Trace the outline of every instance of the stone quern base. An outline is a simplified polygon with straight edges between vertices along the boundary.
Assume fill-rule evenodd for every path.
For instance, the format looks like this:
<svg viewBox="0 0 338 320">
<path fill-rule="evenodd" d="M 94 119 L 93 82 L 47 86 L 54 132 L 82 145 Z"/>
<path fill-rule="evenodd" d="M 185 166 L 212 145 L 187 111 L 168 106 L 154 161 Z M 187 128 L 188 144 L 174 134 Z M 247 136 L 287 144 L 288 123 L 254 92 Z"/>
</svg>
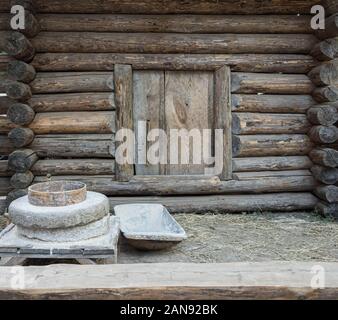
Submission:
<svg viewBox="0 0 338 320">
<path fill-rule="evenodd" d="M 82 264 L 95 264 L 91 259 L 102 259 L 107 263 L 117 263 L 117 247 L 120 230 L 118 218 L 111 215 L 109 225 L 109 232 L 105 235 L 85 240 L 74 242 L 50 242 L 27 238 L 21 235 L 17 232 L 17 228 L 13 223 L 0 233 L 0 265 L 13 265 L 23 263 L 23 260 L 30 258 L 45 259 L 75 259 Z"/>
</svg>

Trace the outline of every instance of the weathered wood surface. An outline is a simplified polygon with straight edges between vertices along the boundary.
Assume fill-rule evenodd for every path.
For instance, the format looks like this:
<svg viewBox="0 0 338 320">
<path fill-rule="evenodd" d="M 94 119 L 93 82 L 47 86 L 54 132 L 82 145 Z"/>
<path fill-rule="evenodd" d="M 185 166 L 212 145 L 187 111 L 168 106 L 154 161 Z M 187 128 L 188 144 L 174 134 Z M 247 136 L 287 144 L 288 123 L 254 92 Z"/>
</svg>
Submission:
<svg viewBox="0 0 338 320">
<path fill-rule="evenodd" d="M 117 64 L 114 68 L 114 84 L 115 94 L 116 116 L 115 118 L 116 122 L 116 131 L 127 129 L 133 130 L 133 74 L 132 69 L 130 65 L 121 65 Z M 128 181 L 134 174 L 133 158 L 132 160 L 128 155 L 126 159 L 117 159 L 116 168 L 115 167 L 116 175 L 116 179 L 120 181 Z M 122 141 L 116 141 L 116 149 L 120 146 Z"/>
<path fill-rule="evenodd" d="M 334 126 L 313 126 L 309 132 L 309 136 L 311 139 L 313 141 L 320 144 L 330 144 L 335 143 L 338 139 L 338 128 Z"/>
<path fill-rule="evenodd" d="M 5 213 L 7 206 L 6 201 L 6 197 L 4 196 L 0 196 L 0 215 Z"/>
<path fill-rule="evenodd" d="M 336 203 L 330 204 L 323 201 L 320 201 L 316 206 L 316 211 L 318 212 L 325 217 L 334 218 L 336 219 L 338 216 L 337 211 L 338 213 L 338 204 Z"/>
<path fill-rule="evenodd" d="M 13 175 L 10 180 L 10 183 L 13 188 L 18 189 L 23 189 L 28 187 L 29 186 L 30 186 L 34 179 L 34 176 L 31 171 L 28 171 L 24 172 L 18 172 Z"/>
<path fill-rule="evenodd" d="M 13 171 L 23 173 L 28 171 L 35 164 L 38 159 L 38 157 L 35 151 L 36 150 L 26 149 L 19 149 L 21 150 L 16 150 L 9 155 L 8 162 L 8 168 Z"/>
<path fill-rule="evenodd" d="M 324 167 L 317 165 L 315 165 L 315 166 L 311 168 L 314 178 L 322 183 L 329 185 L 333 185 L 337 183 L 338 181 L 338 169 L 334 168 L 330 168 Z"/>
<path fill-rule="evenodd" d="M 261 179 L 275 177 L 287 177 L 294 176 L 292 177 L 298 176 L 303 177 L 312 175 L 310 171 L 308 170 L 288 170 L 284 171 L 270 171 L 250 172 L 242 172 L 234 173 L 233 176 L 234 179 L 242 181 Z"/>
<path fill-rule="evenodd" d="M 268 95 L 246 94 L 232 94 L 232 107 L 233 111 L 240 112 L 270 113 L 300 113 L 304 114 L 308 109 L 316 103 L 312 96 L 308 95 Z"/>
<path fill-rule="evenodd" d="M 147 14 L 175 14 L 179 13 L 196 14 L 252 14 L 253 10 L 257 14 L 272 14 L 276 13 L 281 14 L 309 14 L 310 10 L 312 6 L 319 3 L 315 0 L 289 0 L 283 1 L 279 0 L 265 1 L 258 3 L 252 0 L 243 3 L 239 3 L 228 0 L 217 2 L 210 0 L 187 1 L 183 2 L 176 0 L 168 2 L 164 2 L 160 0 L 144 0 L 131 3 L 127 0 L 110 0 L 102 2 L 86 0 L 81 2 L 71 3 L 65 0 L 34 0 L 34 6 L 38 12 L 45 13 L 114 13 Z M 0 7 L 2 12 L 9 12 L 9 4 L 7 0 L 0 0 Z M 329 10 L 333 12 L 332 8 L 335 5 L 331 5 Z"/>
<path fill-rule="evenodd" d="M 295 34 L 289 35 L 277 34 L 279 35 L 263 34 L 248 35 L 238 34 L 199 34 L 143 33 L 130 33 L 127 38 L 125 33 L 100 33 L 90 32 L 86 33 L 76 32 L 41 32 L 34 38 L 30 40 L 37 52 L 74 52 L 109 53 L 113 52 L 120 53 L 126 52 L 133 53 L 266 53 L 299 53 L 308 54 L 317 42 L 315 36 L 306 34 L 302 35 Z"/>
<path fill-rule="evenodd" d="M 5 71 L 7 70 L 7 66 L 10 61 L 13 61 L 13 58 L 3 53 L 1 53 L 0 56 L 0 73 L 1 71 Z"/>
<path fill-rule="evenodd" d="M 320 65 L 311 70 L 308 75 L 311 80 L 318 86 L 323 86 L 338 85 L 338 61 L 332 60 L 334 61 L 323 63 Z"/>
<path fill-rule="evenodd" d="M 328 61 L 334 59 L 338 57 L 338 37 L 335 38 L 329 39 L 328 39 L 318 43 L 314 47 L 310 53 L 313 57 L 321 61 Z"/>
<path fill-rule="evenodd" d="M 329 15 L 336 14 L 338 11 L 338 5 L 336 1 L 337 0 L 323 0 L 322 3 L 324 6 L 326 10 L 326 14 Z"/>
<path fill-rule="evenodd" d="M 171 213 L 204 213 L 217 212 L 221 213 L 240 212 L 283 211 L 313 210 L 318 200 L 310 193 L 272 193 L 274 194 L 256 195 L 234 195 L 216 196 L 164 197 L 113 197 L 109 198 L 112 211 L 115 205 L 126 204 L 131 202 L 140 203 L 159 203 L 165 205 Z"/>
<path fill-rule="evenodd" d="M 47 93 L 57 93 L 62 92 L 66 93 L 79 92 L 113 92 L 113 72 L 89 72 L 85 73 L 77 72 L 79 73 L 69 72 L 62 72 L 58 73 L 38 73 L 34 81 L 30 83 L 31 89 L 34 94 Z"/>
<path fill-rule="evenodd" d="M 233 159 L 233 172 L 244 172 L 267 171 L 295 170 L 306 169 L 310 169 L 313 165 L 312 161 L 306 156 L 287 156 L 283 157 L 263 157 L 237 158 Z"/>
<path fill-rule="evenodd" d="M 32 94 L 30 86 L 22 82 L 10 81 L 6 86 L 6 93 L 8 97 L 14 100 L 16 100 L 24 102 L 28 100 L 32 97 Z"/>
<path fill-rule="evenodd" d="M 289 133 L 307 133 L 311 126 L 307 119 L 306 115 L 298 114 L 280 114 L 258 113 L 232 113 L 232 133 L 235 134 L 271 134 L 282 133 L 280 134 Z"/>
<path fill-rule="evenodd" d="M 112 70 L 115 64 L 130 64 L 134 70 L 201 70 L 214 70 L 228 64 L 233 71 L 248 72 L 269 72 L 298 73 L 306 73 L 316 66 L 317 62 L 310 56 L 297 54 L 197 54 L 157 54 L 107 53 L 39 53 L 33 58 L 32 65 L 39 71 L 99 71 Z"/>
<path fill-rule="evenodd" d="M 69 134 L 73 133 L 90 134 L 90 133 L 97 134 L 102 134 L 113 133 L 115 130 L 115 112 L 105 111 L 96 112 L 59 112 L 37 113 L 33 121 L 29 126 L 37 135 L 44 134 Z"/>
<path fill-rule="evenodd" d="M 328 126 L 330 126 L 334 124 L 338 121 L 338 108 L 334 105 L 326 104 L 328 105 L 318 105 L 311 108 L 307 111 L 307 116 L 309 120 L 312 124 Z"/>
<path fill-rule="evenodd" d="M 6 115 L 0 115 L 0 134 L 6 134 L 12 129 L 15 127 L 15 124 L 14 124 L 10 121 Z"/>
<path fill-rule="evenodd" d="M 6 32 L 0 31 L 0 36 L 3 40 L 4 42 L 3 48 L 6 53 L 11 56 L 16 58 L 17 59 L 25 61 L 31 61 L 35 54 L 35 49 L 31 42 L 22 34 L 18 32 Z"/>
<path fill-rule="evenodd" d="M 296 33 L 311 34 L 313 30 L 310 28 L 310 16 L 302 16 L 296 17 L 292 15 L 270 15 L 266 16 L 254 15 L 181 15 L 137 15 L 95 14 L 41 14 L 37 16 L 42 31 L 65 31 L 72 32 L 76 31 L 83 32 L 123 32 L 130 33 L 134 32 L 165 33 L 224 33 L 253 34 L 264 33 L 291 34 Z M 0 16 L 5 18 L 3 14 Z"/>
<path fill-rule="evenodd" d="M 316 36 L 320 39 L 324 39 L 333 38 L 338 36 L 338 14 L 337 12 L 328 18 L 326 18 L 325 25 L 325 29 L 323 30 L 317 30 L 316 32 Z"/>
<path fill-rule="evenodd" d="M 81 135 L 77 134 L 65 135 L 59 134 L 57 135 L 37 135 L 30 146 L 34 151 L 35 149 L 40 158 L 41 157 L 59 158 L 59 157 L 88 158 L 109 158 L 114 155 L 115 151 L 114 135 L 106 134 L 89 134 Z"/>
<path fill-rule="evenodd" d="M 20 81 L 26 83 L 28 83 L 35 79 L 36 73 L 36 72 L 33 66 L 22 61 L 16 60 L 9 62 L 7 68 L 7 72 L 9 79 L 16 81 Z"/>
<path fill-rule="evenodd" d="M 17 199 L 26 195 L 27 195 L 28 191 L 27 189 L 16 189 L 11 191 L 7 194 L 6 201 L 7 206 L 9 206 L 11 202 Z"/>
<path fill-rule="evenodd" d="M 338 187 L 333 185 L 328 185 L 326 186 L 320 186 L 315 189 L 314 192 L 319 198 L 329 203 L 338 203 Z"/>
<path fill-rule="evenodd" d="M 245 135 L 239 136 L 235 135 L 233 138 L 233 155 L 236 157 L 246 157 L 269 156 L 305 155 L 312 150 L 313 144 L 307 135 L 297 134 L 292 134 L 288 135 L 284 134 L 278 135 Z"/>
<path fill-rule="evenodd" d="M 311 159 L 313 162 L 322 166 L 331 167 L 331 168 L 338 167 L 338 151 L 333 149 L 327 148 L 316 148 L 311 151 L 309 155 Z"/>
<path fill-rule="evenodd" d="M 12 80 L 9 80 L 6 72 L 0 72 L 0 93 L 6 93 L 6 89 L 9 83 L 10 85 L 11 81 Z"/>
<path fill-rule="evenodd" d="M 128 182 L 121 182 L 113 180 L 113 176 L 85 176 L 54 176 L 51 180 L 78 180 L 86 183 L 88 190 L 99 192 L 111 196 L 122 195 L 120 196 L 152 195 L 156 196 L 161 195 L 191 195 L 224 194 L 261 193 L 284 192 L 312 191 L 317 184 L 311 175 L 302 176 L 274 177 L 268 177 L 244 180 L 236 180 L 220 181 L 218 177 L 202 176 L 197 176 L 193 179 L 182 179 L 182 176 L 135 176 Z M 45 176 L 36 176 L 33 182 L 42 182 L 47 180 Z"/>
<path fill-rule="evenodd" d="M 7 177 L 12 176 L 14 172 L 13 171 L 9 169 L 8 164 L 8 160 L 0 160 L 0 176 L 4 176 Z"/>
<path fill-rule="evenodd" d="M 87 175 L 114 175 L 115 171 L 115 161 L 112 159 L 52 159 L 48 160 L 38 160 L 34 165 L 31 170 L 34 175 L 40 176 L 49 174 L 53 176 L 58 175 L 83 175 L 84 173 Z"/>
<path fill-rule="evenodd" d="M 35 116 L 35 112 L 34 111 L 29 105 L 20 103 L 13 103 L 8 109 L 7 114 L 7 118 L 12 122 L 15 124 L 20 125 L 26 125 L 30 124 L 33 120 Z"/>
<path fill-rule="evenodd" d="M 35 135 L 33 131 L 29 128 L 23 127 L 17 127 L 13 129 L 8 133 L 8 137 L 13 146 L 17 149 L 28 145 L 33 141 Z"/>
<path fill-rule="evenodd" d="M 319 102 L 334 102 L 338 100 L 338 87 L 334 86 L 326 86 L 328 87 L 324 87 L 316 88 L 312 93 L 315 100 Z"/>
<path fill-rule="evenodd" d="M 4 196 L 8 194 L 12 189 L 11 185 L 10 184 L 10 178 L 8 177 L 0 177 L 0 196 Z"/>
<path fill-rule="evenodd" d="M 303 75 L 272 74 L 243 73 L 233 73 L 231 78 L 232 88 L 232 93 L 263 93 L 286 94 L 311 94 L 311 93 L 315 87 L 311 81 L 307 76 Z"/>
<path fill-rule="evenodd" d="M 4 115 L 7 114 L 8 109 L 15 101 L 6 96 L 0 96 L 0 115 Z"/>
<path fill-rule="evenodd" d="M 105 92 L 96 93 L 95 91 L 90 93 L 77 93 L 55 94 L 44 94 L 34 95 L 29 101 L 30 106 L 37 112 L 41 113 L 44 112 L 55 112 L 62 111 L 66 112 L 71 111 L 106 111 L 115 109 L 115 102 L 113 93 Z"/>
<path fill-rule="evenodd" d="M 8 135 L 0 135 L 0 155 L 6 155 L 10 154 L 13 150 L 14 148 L 7 136 Z"/>
</svg>

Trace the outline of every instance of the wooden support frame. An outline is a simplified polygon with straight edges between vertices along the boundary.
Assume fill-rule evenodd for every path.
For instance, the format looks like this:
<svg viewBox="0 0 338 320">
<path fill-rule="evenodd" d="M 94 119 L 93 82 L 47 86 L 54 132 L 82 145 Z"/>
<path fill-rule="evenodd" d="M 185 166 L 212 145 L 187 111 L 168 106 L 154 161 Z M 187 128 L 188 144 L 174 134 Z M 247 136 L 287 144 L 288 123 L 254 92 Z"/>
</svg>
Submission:
<svg viewBox="0 0 338 320">
<path fill-rule="evenodd" d="M 215 117 L 213 125 L 213 129 L 223 129 L 223 153 L 220 155 L 223 159 L 223 167 L 222 172 L 218 175 L 221 180 L 232 180 L 232 137 L 231 128 L 232 120 L 231 79 L 231 68 L 225 65 L 221 67 L 218 66 L 213 68 L 214 76 L 214 107 Z M 116 111 L 116 132 L 120 129 L 134 129 L 133 108 L 133 70 L 131 65 L 116 64 L 114 67 L 114 80 L 115 90 L 114 88 Z M 134 165 L 126 163 L 121 165 L 116 160 L 116 165 L 115 169 L 117 181 L 130 181 L 135 174 Z M 197 65 L 192 69 L 195 71 L 205 71 L 201 66 Z M 157 176 L 157 179 L 165 181 L 166 176 Z M 146 181 L 148 176 L 137 176 L 137 179 L 142 180 L 143 177 Z M 117 149 L 122 142 L 115 142 Z M 155 69 L 153 70 L 166 70 L 165 68 Z M 197 177 L 191 176 L 191 179 L 195 179 Z M 180 71 L 185 71 L 180 68 L 177 69 Z M 188 180 L 190 176 L 184 176 Z M 171 67 L 170 71 L 176 70 Z M 190 69 L 186 71 L 192 71 Z"/>
</svg>

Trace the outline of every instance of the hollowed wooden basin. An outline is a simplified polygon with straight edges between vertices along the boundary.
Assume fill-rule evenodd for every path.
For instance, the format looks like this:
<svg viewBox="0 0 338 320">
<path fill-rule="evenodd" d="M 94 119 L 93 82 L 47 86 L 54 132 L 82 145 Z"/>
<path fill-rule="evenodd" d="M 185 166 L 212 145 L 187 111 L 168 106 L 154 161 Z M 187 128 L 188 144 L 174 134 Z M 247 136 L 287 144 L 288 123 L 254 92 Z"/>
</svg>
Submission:
<svg viewBox="0 0 338 320">
<path fill-rule="evenodd" d="M 40 183 L 33 185 L 28 188 L 28 199 L 30 204 L 38 206 L 45 206 L 52 207 L 65 206 L 79 203 L 85 200 L 87 192 L 85 183 L 74 181 L 50 181 L 48 182 Z"/>
</svg>

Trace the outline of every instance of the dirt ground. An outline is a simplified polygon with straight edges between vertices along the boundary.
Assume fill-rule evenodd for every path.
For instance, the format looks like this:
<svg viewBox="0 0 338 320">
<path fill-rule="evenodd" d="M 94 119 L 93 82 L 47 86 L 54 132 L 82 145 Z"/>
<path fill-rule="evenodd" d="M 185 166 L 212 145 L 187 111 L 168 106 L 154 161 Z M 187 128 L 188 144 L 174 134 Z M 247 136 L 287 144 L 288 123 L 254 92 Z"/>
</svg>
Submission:
<svg viewBox="0 0 338 320">
<path fill-rule="evenodd" d="M 175 218 L 187 232 L 188 239 L 169 250 L 153 252 L 144 252 L 135 250 L 122 241 L 118 258 L 119 263 L 181 262 L 214 263 L 244 261 L 269 261 L 273 260 L 314 261 L 338 261 L 338 223 L 329 219 L 325 219 L 314 213 L 298 213 L 270 213 L 229 215 L 215 214 L 198 215 L 194 214 L 176 214 Z M 4 218 L 0 218 L 0 230 L 5 224 Z"/>
</svg>

